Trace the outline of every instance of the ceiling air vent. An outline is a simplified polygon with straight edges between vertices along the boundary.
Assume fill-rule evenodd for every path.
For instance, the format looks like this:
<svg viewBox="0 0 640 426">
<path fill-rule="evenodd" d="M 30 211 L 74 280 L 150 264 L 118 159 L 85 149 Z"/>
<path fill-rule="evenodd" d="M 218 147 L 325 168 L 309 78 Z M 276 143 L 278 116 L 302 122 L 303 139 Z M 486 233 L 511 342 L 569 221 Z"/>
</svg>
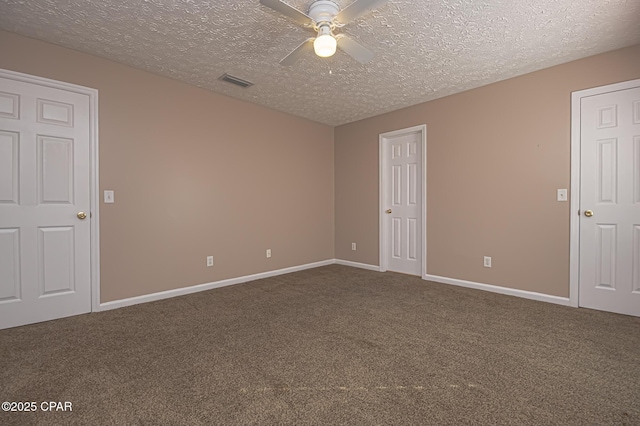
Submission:
<svg viewBox="0 0 640 426">
<path fill-rule="evenodd" d="M 249 87 L 253 85 L 253 83 L 225 73 L 218 79 L 244 88 L 245 88 Z"/>
</svg>

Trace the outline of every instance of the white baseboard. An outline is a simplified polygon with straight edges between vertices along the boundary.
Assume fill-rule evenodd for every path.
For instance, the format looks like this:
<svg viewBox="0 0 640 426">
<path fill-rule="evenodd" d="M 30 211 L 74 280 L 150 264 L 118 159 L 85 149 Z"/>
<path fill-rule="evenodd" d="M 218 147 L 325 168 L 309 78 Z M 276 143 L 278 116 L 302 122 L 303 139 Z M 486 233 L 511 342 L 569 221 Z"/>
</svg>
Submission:
<svg viewBox="0 0 640 426">
<path fill-rule="evenodd" d="M 334 264 L 359 268 L 374 271 L 380 271 L 379 266 L 344 260 L 338 259 L 330 259 L 317 262 L 234 278 L 165 291 L 107 302 L 100 304 L 98 311 L 104 311 L 149 302 L 185 295 L 208 290 L 247 282 L 319 267 Z M 570 299 L 556 296 L 504 287 L 432 275 L 426 274 L 422 278 L 426 280 L 481 290 L 567 306 L 571 306 Z"/>
<path fill-rule="evenodd" d="M 426 274 L 422 277 L 425 280 L 475 289 L 513 296 L 540 301 L 567 306 L 572 306 L 569 298 L 562 297 L 527 291 L 504 287 L 456 279 Z"/>
<path fill-rule="evenodd" d="M 349 266 L 364 269 L 380 272 L 380 267 L 375 265 L 366 264 L 357 262 L 349 261 L 345 260 L 335 259 L 335 263 L 341 265 Z"/>
<path fill-rule="evenodd" d="M 333 259 L 317 262 L 265 272 L 213 282 L 175 289 L 144 295 L 118 300 L 102 303 L 99 306 L 99 311 L 104 311 L 154 301 L 185 295 L 208 290 L 256 280 L 324 266 L 336 263 L 334 258 Z"/>
</svg>

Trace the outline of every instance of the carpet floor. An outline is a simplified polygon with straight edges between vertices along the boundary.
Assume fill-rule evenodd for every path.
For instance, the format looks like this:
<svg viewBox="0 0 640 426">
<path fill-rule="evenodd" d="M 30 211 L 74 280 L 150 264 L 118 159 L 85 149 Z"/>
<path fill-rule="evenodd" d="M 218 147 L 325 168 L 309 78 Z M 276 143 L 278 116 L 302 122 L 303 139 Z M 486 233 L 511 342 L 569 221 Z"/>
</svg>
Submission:
<svg viewBox="0 0 640 426">
<path fill-rule="evenodd" d="M 0 412 L 1 425 L 109 424 L 172 425 L 370 424 L 437 425 L 491 424 L 518 425 L 640 425 L 640 318 L 573 308 L 429 282 L 416 277 L 333 265 L 151 303 L 0 331 L 0 401 L 37 402 L 37 412 Z M 41 402 L 71 402 L 73 411 L 43 411 Z"/>
</svg>

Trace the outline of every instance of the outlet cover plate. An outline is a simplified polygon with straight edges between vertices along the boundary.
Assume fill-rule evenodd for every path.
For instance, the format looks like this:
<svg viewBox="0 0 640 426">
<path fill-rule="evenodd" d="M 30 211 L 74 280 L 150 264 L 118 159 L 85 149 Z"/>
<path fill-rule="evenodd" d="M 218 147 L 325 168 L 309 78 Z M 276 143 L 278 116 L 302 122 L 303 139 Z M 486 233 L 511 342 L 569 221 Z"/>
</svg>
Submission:
<svg viewBox="0 0 640 426">
<path fill-rule="evenodd" d="M 557 201 L 561 201 L 562 202 L 567 201 L 567 189 L 557 189 Z"/>
<path fill-rule="evenodd" d="M 114 191 L 112 190 L 105 190 L 104 193 L 104 202 L 105 204 L 110 203 L 114 203 Z"/>
</svg>

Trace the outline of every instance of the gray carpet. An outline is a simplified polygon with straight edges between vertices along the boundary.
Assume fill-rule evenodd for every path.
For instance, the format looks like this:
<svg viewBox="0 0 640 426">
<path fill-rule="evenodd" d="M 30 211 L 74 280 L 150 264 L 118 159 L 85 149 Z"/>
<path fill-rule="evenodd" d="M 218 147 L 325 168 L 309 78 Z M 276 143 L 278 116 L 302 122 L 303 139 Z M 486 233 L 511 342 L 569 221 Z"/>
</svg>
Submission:
<svg viewBox="0 0 640 426">
<path fill-rule="evenodd" d="M 640 424 L 640 318 L 560 306 L 434 283 L 396 273 L 380 273 L 334 265 L 156 302 L 0 331 L 0 401 L 70 401 L 73 412 L 0 413 L 0 424 L 145 424 L 219 424 L 223 425 L 316 424 L 506 424 L 623 425 Z"/>
</svg>

